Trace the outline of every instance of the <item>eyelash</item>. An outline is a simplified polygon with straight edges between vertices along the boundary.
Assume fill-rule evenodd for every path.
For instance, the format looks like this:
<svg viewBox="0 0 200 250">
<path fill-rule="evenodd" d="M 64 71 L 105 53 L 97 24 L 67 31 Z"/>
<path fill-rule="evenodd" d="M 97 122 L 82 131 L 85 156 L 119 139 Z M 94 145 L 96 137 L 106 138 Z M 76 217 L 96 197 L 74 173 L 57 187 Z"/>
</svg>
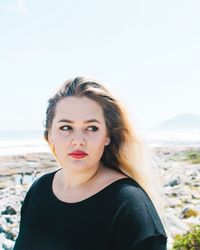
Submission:
<svg viewBox="0 0 200 250">
<path fill-rule="evenodd" d="M 59 128 L 63 131 L 68 131 L 72 129 L 72 127 L 67 125 L 65 125 Z M 92 131 L 94 130 L 91 131 L 91 130 L 88 131 L 95 132 L 99 129 L 95 126 L 91 126 L 87 128 L 92 128 L 96 130 Z M 65 130 L 62 128 L 66 127 L 71 128 L 66 130 Z"/>
</svg>

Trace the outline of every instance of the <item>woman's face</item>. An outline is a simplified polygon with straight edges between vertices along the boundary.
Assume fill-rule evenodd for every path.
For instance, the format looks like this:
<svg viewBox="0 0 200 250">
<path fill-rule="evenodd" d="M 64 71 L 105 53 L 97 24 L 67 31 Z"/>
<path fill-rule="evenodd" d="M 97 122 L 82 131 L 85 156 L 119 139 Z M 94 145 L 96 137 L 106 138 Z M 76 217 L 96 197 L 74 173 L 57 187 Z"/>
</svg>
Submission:
<svg viewBox="0 0 200 250">
<path fill-rule="evenodd" d="M 86 97 L 76 98 L 78 97 L 66 97 L 57 103 L 57 104 L 51 130 L 49 132 L 49 143 L 53 145 L 55 149 L 55 153 L 58 160 L 61 166 L 65 168 L 70 168 L 84 170 L 88 168 L 93 167 L 98 165 L 104 150 L 105 145 L 109 142 L 103 111 L 100 105 L 94 101 Z M 87 155 L 82 158 L 75 158 L 69 154 L 76 150 L 84 151 Z"/>
</svg>

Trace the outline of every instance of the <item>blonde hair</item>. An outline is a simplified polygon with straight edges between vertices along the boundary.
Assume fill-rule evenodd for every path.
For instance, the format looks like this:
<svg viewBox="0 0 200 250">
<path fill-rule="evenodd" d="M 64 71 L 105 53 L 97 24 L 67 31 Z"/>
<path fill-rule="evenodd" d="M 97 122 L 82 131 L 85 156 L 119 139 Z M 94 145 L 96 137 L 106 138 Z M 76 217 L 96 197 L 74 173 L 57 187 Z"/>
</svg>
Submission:
<svg viewBox="0 0 200 250">
<path fill-rule="evenodd" d="M 109 90 L 102 84 L 95 80 L 83 77 L 77 77 L 72 79 L 67 80 L 48 101 L 48 106 L 46 112 L 46 116 L 44 136 L 45 139 L 48 143 L 48 133 L 51 128 L 55 113 L 57 103 L 64 98 L 72 96 L 79 97 L 87 97 L 98 103 L 102 108 L 109 137 L 110 137 L 110 141 L 109 145 L 105 147 L 101 160 L 104 165 L 124 173 L 132 178 L 141 185 L 141 186 L 149 196 L 158 212 L 162 213 L 159 205 L 161 200 L 157 198 L 159 196 L 154 191 L 155 180 L 152 177 L 156 178 L 154 169 L 151 167 L 149 155 L 151 155 L 147 152 L 147 148 L 137 134 L 133 126 L 128 117 L 127 112 L 121 102 L 117 98 L 113 97 Z M 52 151 L 56 157 L 54 150 Z M 151 174 L 153 170 L 155 174 Z"/>
</svg>

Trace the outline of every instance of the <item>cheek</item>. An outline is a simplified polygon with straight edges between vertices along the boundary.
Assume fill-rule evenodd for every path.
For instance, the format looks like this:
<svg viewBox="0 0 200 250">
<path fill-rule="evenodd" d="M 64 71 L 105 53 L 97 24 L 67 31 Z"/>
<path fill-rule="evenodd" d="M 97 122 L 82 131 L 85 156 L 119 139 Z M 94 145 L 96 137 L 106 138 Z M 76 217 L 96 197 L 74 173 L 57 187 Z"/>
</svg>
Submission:
<svg viewBox="0 0 200 250">
<path fill-rule="evenodd" d="M 103 144 L 104 145 L 106 141 L 106 140 L 105 136 L 99 135 L 98 136 L 88 139 L 93 143 L 97 145 L 102 145 Z"/>
<path fill-rule="evenodd" d="M 69 141 L 69 136 L 68 136 L 62 132 L 61 131 L 57 131 L 57 129 L 54 133 L 54 135 L 53 139 L 56 144 L 61 143 L 65 143 L 63 142 Z"/>
<path fill-rule="evenodd" d="M 68 147 L 69 143 L 69 139 L 65 136 L 60 135 L 56 134 L 53 139 L 54 145 L 57 155 L 61 155 L 59 154 L 64 150 L 66 150 L 69 146 Z"/>
<path fill-rule="evenodd" d="M 90 147 L 93 152 L 96 151 L 98 155 L 100 152 L 100 154 L 103 153 L 105 146 L 105 138 L 99 137 L 101 138 L 97 138 L 92 141 L 90 145 Z"/>
</svg>

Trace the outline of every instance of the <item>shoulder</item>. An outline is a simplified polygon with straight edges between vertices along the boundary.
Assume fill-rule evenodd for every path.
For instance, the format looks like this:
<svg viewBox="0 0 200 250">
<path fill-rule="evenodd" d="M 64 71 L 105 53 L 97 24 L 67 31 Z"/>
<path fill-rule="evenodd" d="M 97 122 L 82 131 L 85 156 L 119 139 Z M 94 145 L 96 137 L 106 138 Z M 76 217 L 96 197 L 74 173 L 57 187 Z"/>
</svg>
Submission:
<svg viewBox="0 0 200 250">
<path fill-rule="evenodd" d="M 149 196 L 145 191 L 140 185 L 139 183 L 132 178 L 130 177 L 126 177 L 128 178 L 122 178 L 118 180 L 113 183 L 114 185 L 116 182 L 116 191 L 115 202 L 117 203 L 117 207 L 122 208 L 121 212 L 126 210 L 126 213 L 131 215 L 129 216 L 139 216 L 143 215 L 147 216 L 156 214 L 157 217 L 157 215 L 156 210 L 154 206 L 152 201 Z"/>
<path fill-rule="evenodd" d="M 33 185 L 45 182 L 46 181 L 51 180 L 54 176 L 60 169 L 57 169 L 57 170 L 47 173 L 43 174 L 36 179 L 33 183 Z"/>
<path fill-rule="evenodd" d="M 129 177 L 129 178 L 124 179 L 119 183 L 116 195 L 116 201 L 121 210 L 122 213 L 126 211 L 126 215 L 133 219 L 136 224 L 137 221 L 139 217 L 139 222 L 143 221 L 142 220 L 147 222 L 151 220 L 156 220 L 160 222 L 158 214 L 156 209 L 151 199 L 144 189 L 142 188 L 138 182 L 133 179 Z"/>
<path fill-rule="evenodd" d="M 148 195 L 140 185 L 139 183 L 132 178 L 131 177 L 127 177 L 129 178 L 123 179 L 124 180 L 121 184 L 118 190 L 117 197 L 119 201 L 124 201 L 122 202 L 131 203 L 128 205 L 133 205 L 133 206 L 138 208 L 145 205 L 153 205 L 153 204 L 149 196 Z"/>
<path fill-rule="evenodd" d="M 51 179 L 58 170 L 52 172 L 44 174 L 41 176 L 35 179 L 31 185 L 30 186 L 24 198 L 22 205 L 22 212 L 28 207 L 26 206 L 30 206 L 37 196 L 38 193 L 41 194 L 41 190 L 45 190 L 45 186 L 46 188 L 49 182 L 50 184 Z"/>
<path fill-rule="evenodd" d="M 117 191 L 116 199 L 115 200 L 118 208 L 119 214 L 122 218 L 126 217 L 128 221 L 138 227 L 138 229 L 144 227 L 148 228 L 152 227 L 152 230 L 155 226 L 157 227 L 161 229 L 162 229 L 162 225 L 159 214 L 158 213 L 151 199 L 147 193 L 144 190 L 135 180 L 131 178 L 127 178 L 127 179 L 122 180 Z"/>
<path fill-rule="evenodd" d="M 123 173 L 109 167 L 104 166 L 101 171 L 100 178 L 99 176 L 99 181 L 98 181 L 100 184 L 101 188 L 103 188 L 121 179 L 128 178 L 128 176 Z"/>
<path fill-rule="evenodd" d="M 20 228 L 24 227 L 26 221 L 28 220 L 31 209 L 32 209 L 34 204 L 35 204 L 35 200 L 41 192 L 44 188 L 46 186 L 45 183 L 50 182 L 49 181 L 55 173 L 56 171 L 50 173 L 44 174 L 36 179 L 34 181 L 29 188 L 22 203 L 20 214 L 21 216 L 20 224 Z"/>
<path fill-rule="evenodd" d="M 101 176 L 101 180 L 100 182 L 103 187 L 110 186 L 115 190 L 116 194 L 116 201 L 129 203 L 129 201 L 131 205 L 135 204 L 139 205 L 139 203 L 144 203 L 144 201 L 152 203 L 151 202 L 151 201 L 147 194 L 142 188 L 137 181 L 136 181 L 131 177 L 128 176 L 113 169 L 105 168 L 102 175 Z"/>
<path fill-rule="evenodd" d="M 49 183 L 55 174 L 58 170 L 52 172 L 46 173 L 36 178 L 30 186 L 27 192 L 26 196 L 27 200 L 30 196 L 33 196 L 36 191 L 42 189 L 40 188 L 45 186 L 45 184 Z"/>
<path fill-rule="evenodd" d="M 145 239 L 149 238 L 149 237 L 158 235 L 165 238 L 167 237 L 159 215 L 153 204 L 153 203 L 148 195 L 143 189 L 135 180 L 131 178 L 127 178 L 122 181 L 118 187 L 115 202 L 116 202 L 115 206 L 116 208 L 114 226 L 116 232 L 123 232 L 123 236 L 127 241 L 132 241 L 132 246 L 134 246 Z M 135 237 L 131 239 L 132 235 Z"/>
</svg>

